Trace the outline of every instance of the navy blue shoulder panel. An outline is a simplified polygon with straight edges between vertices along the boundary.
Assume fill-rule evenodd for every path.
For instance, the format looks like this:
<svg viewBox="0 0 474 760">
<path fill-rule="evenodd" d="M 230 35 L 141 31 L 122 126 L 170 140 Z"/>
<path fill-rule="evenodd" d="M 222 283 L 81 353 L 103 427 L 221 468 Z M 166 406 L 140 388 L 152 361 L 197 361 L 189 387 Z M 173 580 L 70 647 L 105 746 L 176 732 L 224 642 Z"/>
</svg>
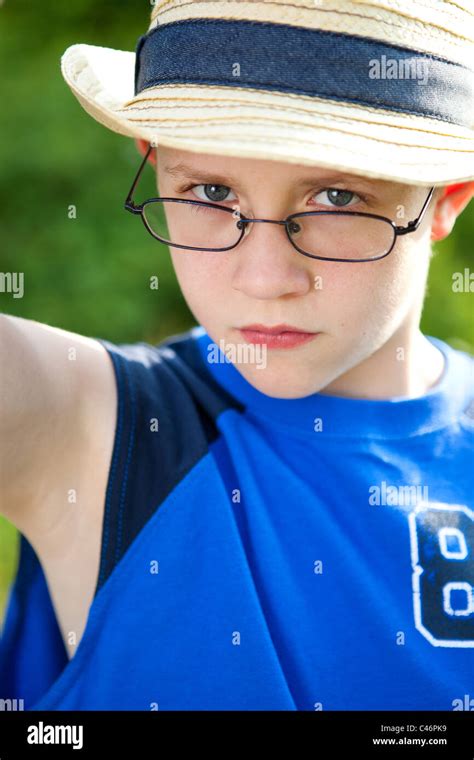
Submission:
<svg viewBox="0 0 474 760">
<path fill-rule="evenodd" d="M 117 422 L 104 511 L 100 564 L 95 594 L 99 591 L 136 536 L 174 488 L 209 450 L 209 446 L 218 436 L 216 420 L 220 413 L 231 407 L 243 411 L 241 404 L 216 383 L 206 369 L 195 340 L 188 331 L 168 338 L 156 346 L 145 343 L 115 345 L 107 340 L 97 339 L 107 350 L 113 362 L 118 394 Z"/>
</svg>

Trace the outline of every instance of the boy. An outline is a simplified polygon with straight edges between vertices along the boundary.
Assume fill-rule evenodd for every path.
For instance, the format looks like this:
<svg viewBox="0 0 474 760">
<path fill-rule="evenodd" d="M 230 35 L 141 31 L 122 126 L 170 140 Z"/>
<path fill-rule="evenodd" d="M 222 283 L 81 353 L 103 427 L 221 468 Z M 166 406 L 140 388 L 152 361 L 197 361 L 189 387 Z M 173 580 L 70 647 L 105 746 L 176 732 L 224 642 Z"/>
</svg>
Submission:
<svg viewBox="0 0 474 760">
<path fill-rule="evenodd" d="M 137 45 L 137 55 L 79 45 L 65 51 L 62 73 L 86 110 L 105 125 L 135 138 L 144 159 L 125 203 L 155 237 L 168 243 L 179 284 L 199 326 L 156 347 L 143 344 L 118 346 L 20 319 L 1 317 L 2 385 L 2 511 L 23 533 L 20 566 L 12 592 L 0 652 L 1 698 L 22 698 L 27 709 L 220 709 L 224 710 L 449 709 L 473 688 L 473 358 L 419 332 L 431 241 L 444 238 L 474 193 L 473 72 L 466 66 L 472 48 L 464 34 L 470 10 L 411 1 L 402 13 L 380 0 L 360 3 L 157 3 L 149 31 Z M 133 198 L 147 160 L 156 168 L 158 197 L 138 205 Z M 375 62 L 395 61 L 398 78 L 368 76 Z M 424 84 L 401 76 L 422 71 Z M 73 509 L 66 498 L 72 488 L 78 496 Z M 202 53 L 211 37 L 213 56 Z"/>
</svg>

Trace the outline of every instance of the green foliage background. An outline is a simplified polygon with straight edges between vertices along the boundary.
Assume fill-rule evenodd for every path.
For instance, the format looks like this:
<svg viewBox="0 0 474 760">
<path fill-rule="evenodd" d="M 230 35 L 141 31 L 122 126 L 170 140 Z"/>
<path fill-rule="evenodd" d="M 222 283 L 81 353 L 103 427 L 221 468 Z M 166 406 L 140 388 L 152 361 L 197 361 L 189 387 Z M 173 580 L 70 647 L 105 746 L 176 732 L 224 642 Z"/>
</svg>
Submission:
<svg viewBox="0 0 474 760">
<path fill-rule="evenodd" d="M 0 310 L 87 335 L 104 337 L 115 342 L 148 341 L 154 343 L 195 323 L 177 286 L 167 250 L 147 235 L 139 220 L 123 211 L 123 202 L 140 160 L 133 142 L 102 127 L 83 111 L 65 83 L 60 72 L 60 56 L 69 45 L 80 42 L 134 51 L 137 39 L 147 29 L 151 3 L 104 0 L 70 0 L 63 2 L 20 0 L 6 0 L 0 8 L 0 64 L 2 75 L 0 110 L 0 272 L 25 272 L 25 297 L 21 300 L 0 292 Z M 472 266 L 474 217 L 470 206 L 459 220 L 451 237 L 439 245 L 432 264 L 422 326 L 426 334 L 438 336 L 456 347 L 474 352 L 472 295 L 452 293 L 452 273 Z M 13 527 L 0 519 L 0 617 L 15 568 L 17 539 Z M 140 191 L 152 190 L 153 178 L 151 168 Z M 159 291 L 149 289 L 150 276 L 159 276 Z M 77 210 L 77 219 L 68 218 L 68 207 L 73 204 Z"/>
</svg>

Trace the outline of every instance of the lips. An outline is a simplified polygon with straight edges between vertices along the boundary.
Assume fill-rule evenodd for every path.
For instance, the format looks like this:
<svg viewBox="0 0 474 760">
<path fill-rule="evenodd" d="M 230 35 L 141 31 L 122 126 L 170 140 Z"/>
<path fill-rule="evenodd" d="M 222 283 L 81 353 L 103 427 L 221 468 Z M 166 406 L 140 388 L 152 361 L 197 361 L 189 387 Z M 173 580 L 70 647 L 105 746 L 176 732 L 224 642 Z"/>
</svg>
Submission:
<svg viewBox="0 0 474 760">
<path fill-rule="evenodd" d="M 274 326 L 268 326 L 260 324 L 251 324 L 238 328 L 247 343 L 263 344 L 270 348 L 290 348 L 307 342 L 314 339 L 319 333 L 305 331 L 291 325 L 281 324 Z"/>
<path fill-rule="evenodd" d="M 272 327 L 266 326 L 260 323 L 255 323 L 246 325 L 238 329 L 245 330 L 249 330 L 271 334 L 275 335 L 284 332 L 296 332 L 304 334 L 315 334 L 314 332 L 302 330 L 301 328 L 294 327 L 290 325 L 286 324 L 280 324 Z"/>
</svg>

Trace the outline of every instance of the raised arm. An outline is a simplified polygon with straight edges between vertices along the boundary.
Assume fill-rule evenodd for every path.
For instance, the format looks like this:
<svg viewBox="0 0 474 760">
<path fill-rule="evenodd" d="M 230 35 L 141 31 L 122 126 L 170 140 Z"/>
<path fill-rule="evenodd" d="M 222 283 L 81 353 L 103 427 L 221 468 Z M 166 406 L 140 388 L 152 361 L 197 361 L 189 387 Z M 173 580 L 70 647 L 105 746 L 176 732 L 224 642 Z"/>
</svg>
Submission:
<svg viewBox="0 0 474 760">
<path fill-rule="evenodd" d="M 101 457 L 106 446 L 110 449 L 115 415 L 116 395 L 112 365 L 105 349 L 95 340 L 30 320 L 0 314 L 0 512 L 28 537 L 38 541 L 54 534 L 72 512 L 66 508 L 71 494 L 78 490 L 84 495 L 87 471 L 94 480 L 94 461 Z"/>
</svg>

